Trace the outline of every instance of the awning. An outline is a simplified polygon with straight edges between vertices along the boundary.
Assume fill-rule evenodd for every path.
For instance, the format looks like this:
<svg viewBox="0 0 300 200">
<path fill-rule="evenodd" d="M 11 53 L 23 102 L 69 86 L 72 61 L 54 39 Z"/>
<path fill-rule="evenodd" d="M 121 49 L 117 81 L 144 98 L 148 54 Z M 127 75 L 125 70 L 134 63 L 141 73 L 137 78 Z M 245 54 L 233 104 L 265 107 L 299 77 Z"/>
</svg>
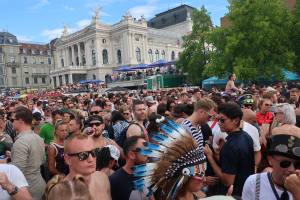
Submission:
<svg viewBox="0 0 300 200">
<path fill-rule="evenodd" d="M 83 84 L 96 83 L 98 84 L 103 82 L 105 81 L 99 80 L 82 80 L 78 83 Z"/>
<path fill-rule="evenodd" d="M 118 68 L 113 70 L 113 71 L 118 72 L 123 72 L 132 71 L 136 71 L 130 67 L 131 66 L 125 65 L 123 66 L 122 66 Z"/>
</svg>

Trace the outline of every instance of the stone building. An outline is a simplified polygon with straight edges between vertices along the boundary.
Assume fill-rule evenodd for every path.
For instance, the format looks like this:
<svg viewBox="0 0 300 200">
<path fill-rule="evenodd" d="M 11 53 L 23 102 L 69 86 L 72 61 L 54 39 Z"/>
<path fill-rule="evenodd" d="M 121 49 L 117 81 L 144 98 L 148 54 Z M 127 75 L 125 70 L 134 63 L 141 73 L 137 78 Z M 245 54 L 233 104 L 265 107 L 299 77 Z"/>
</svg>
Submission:
<svg viewBox="0 0 300 200">
<path fill-rule="evenodd" d="M 135 19 L 127 12 L 118 23 L 111 25 L 101 23 L 99 10 L 95 12 L 90 25 L 78 31 L 71 34 L 68 33 L 68 28 L 65 26 L 61 37 L 56 42 L 56 50 L 54 56 L 55 68 L 50 71 L 50 76 L 52 80 L 52 86 L 55 87 L 83 80 L 105 80 L 105 75 L 111 74 L 113 69 L 125 65 L 131 66 L 142 63 L 149 64 L 161 59 L 172 61 L 177 59 L 179 54 L 182 50 L 182 37 L 192 31 L 192 12 L 195 8 L 184 5 L 159 14 L 147 22 L 143 16 L 139 19 Z"/>
<path fill-rule="evenodd" d="M 45 45 L 25 43 L 18 43 L 17 37 L 7 32 L 0 32 L 0 87 L 19 88 L 45 88 L 49 87 L 50 83 L 49 72 L 50 74 L 50 69 L 53 65 L 53 59 L 51 56 L 49 45 Z"/>
</svg>

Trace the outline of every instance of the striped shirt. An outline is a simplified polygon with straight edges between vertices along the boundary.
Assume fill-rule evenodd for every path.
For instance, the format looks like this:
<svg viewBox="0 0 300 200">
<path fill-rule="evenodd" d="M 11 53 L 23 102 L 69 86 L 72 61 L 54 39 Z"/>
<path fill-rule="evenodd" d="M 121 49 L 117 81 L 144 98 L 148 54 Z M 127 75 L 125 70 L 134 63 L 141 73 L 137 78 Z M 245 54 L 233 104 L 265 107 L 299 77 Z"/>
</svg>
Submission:
<svg viewBox="0 0 300 200">
<path fill-rule="evenodd" d="M 196 127 L 192 125 L 191 121 L 190 121 L 186 119 L 184 119 L 181 124 L 184 129 L 189 133 L 192 134 L 193 138 L 195 139 L 197 143 L 201 150 L 202 148 L 203 150 L 203 135 L 201 130 L 201 126 L 200 125 Z"/>
</svg>

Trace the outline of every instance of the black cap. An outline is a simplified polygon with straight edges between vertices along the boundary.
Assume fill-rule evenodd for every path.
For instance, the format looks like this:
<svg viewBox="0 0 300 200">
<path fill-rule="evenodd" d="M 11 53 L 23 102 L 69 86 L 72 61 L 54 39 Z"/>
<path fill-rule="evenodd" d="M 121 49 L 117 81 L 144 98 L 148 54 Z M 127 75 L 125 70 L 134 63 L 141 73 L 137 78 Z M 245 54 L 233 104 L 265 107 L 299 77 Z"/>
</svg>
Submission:
<svg viewBox="0 0 300 200">
<path fill-rule="evenodd" d="M 271 137 L 268 141 L 267 146 L 267 154 L 270 155 L 278 155 L 283 156 L 294 159 L 299 160 L 300 160 L 300 138 L 294 136 L 283 134 L 279 134 L 281 135 L 275 135 Z"/>
<path fill-rule="evenodd" d="M 37 122 L 38 121 L 42 120 L 42 116 L 41 113 L 37 112 L 33 113 L 33 120 L 34 118 Z"/>
</svg>

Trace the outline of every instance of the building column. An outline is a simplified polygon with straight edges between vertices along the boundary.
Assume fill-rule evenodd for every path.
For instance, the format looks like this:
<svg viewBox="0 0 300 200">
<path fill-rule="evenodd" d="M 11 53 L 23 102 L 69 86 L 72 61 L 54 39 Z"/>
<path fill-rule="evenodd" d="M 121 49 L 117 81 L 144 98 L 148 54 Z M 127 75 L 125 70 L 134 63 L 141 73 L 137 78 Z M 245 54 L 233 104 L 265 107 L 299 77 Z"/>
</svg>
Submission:
<svg viewBox="0 0 300 200">
<path fill-rule="evenodd" d="M 90 51 L 88 45 L 88 41 L 85 41 L 84 44 L 85 58 L 86 62 L 86 66 L 91 66 L 91 64 L 90 59 L 91 61 L 90 55 Z"/>
<path fill-rule="evenodd" d="M 62 85 L 65 86 L 66 84 L 65 76 L 66 75 L 62 74 Z"/>
<path fill-rule="evenodd" d="M 147 63 L 148 59 L 147 58 L 147 53 L 148 55 L 147 51 L 148 53 L 147 47 L 147 43 L 146 45 L 147 40 L 146 35 L 143 35 L 143 53 L 141 53 L 143 56 L 142 62 L 145 63 Z"/>
<path fill-rule="evenodd" d="M 72 74 L 69 74 L 69 83 L 72 84 L 73 84 L 73 79 Z"/>
<path fill-rule="evenodd" d="M 99 43 L 103 41 L 95 40 L 95 44 L 96 56 L 96 66 L 99 67 L 103 65 L 102 51 Z"/>
<path fill-rule="evenodd" d="M 69 60 L 68 49 L 68 48 L 63 49 L 65 50 L 66 59 L 65 63 L 66 61 L 66 66 L 70 66 Z"/>
<path fill-rule="evenodd" d="M 74 45 L 71 46 L 72 54 L 72 61 L 71 65 L 74 66 L 76 65 L 76 61 L 74 49 Z"/>
<path fill-rule="evenodd" d="M 82 60 L 80 47 L 80 43 L 77 44 L 78 48 L 78 54 L 79 62 L 79 66 L 83 65 Z"/>
</svg>

